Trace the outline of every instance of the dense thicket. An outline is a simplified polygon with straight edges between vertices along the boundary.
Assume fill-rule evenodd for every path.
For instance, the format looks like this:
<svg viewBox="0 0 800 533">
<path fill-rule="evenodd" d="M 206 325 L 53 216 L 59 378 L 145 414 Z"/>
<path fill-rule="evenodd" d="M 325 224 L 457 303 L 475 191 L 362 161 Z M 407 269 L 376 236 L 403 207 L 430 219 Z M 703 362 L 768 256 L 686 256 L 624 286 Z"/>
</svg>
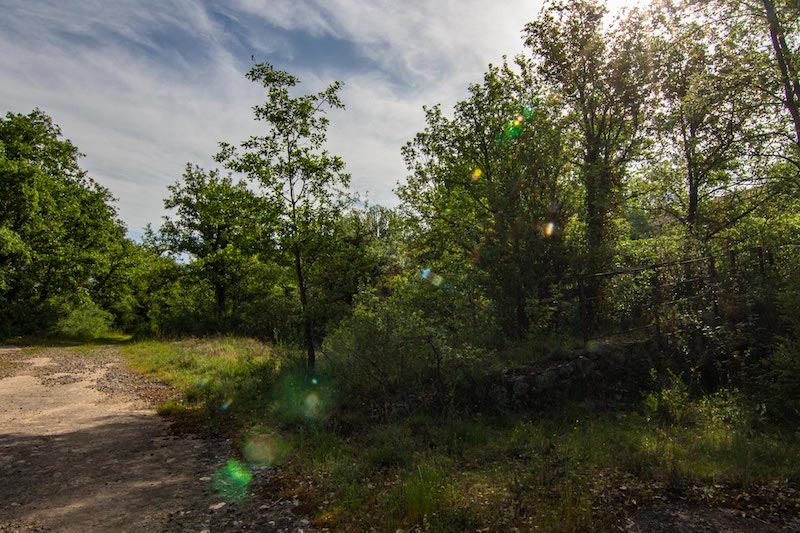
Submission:
<svg viewBox="0 0 800 533">
<path fill-rule="evenodd" d="M 787 398 L 799 383 L 800 283 L 796 236 L 800 227 L 800 29 L 797 2 L 765 0 L 661 0 L 610 19 L 601 1 L 549 2 L 523 32 L 526 53 L 489 69 L 449 114 L 437 105 L 425 109 L 426 127 L 402 149 L 410 175 L 397 189 L 399 208 L 355 207 L 342 160 L 324 150 L 328 120 L 323 111 L 342 107 L 338 82 L 318 93 L 297 95 L 298 78 L 264 63 L 254 65 L 247 78 L 264 86 L 265 103 L 254 108 L 266 131 L 236 146 L 223 142 L 216 160 L 243 180 L 188 165 L 182 178 L 170 187 L 164 204 L 172 213 L 138 246 L 125 239 L 108 194 L 78 168 L 77 151 L 42 112 L 8 116 L 0 124 L 0 203 L 0 334 L 52 331 L 83 315 L 138 333 L 162 335 L 240 333 L 303 346 L 310 371 L 322 349 L 325 370 L 338 378 L 342 399 L 382 404 L 384 410 L 466 404 L 491 367 L 542 365 L 553 358 L 572 359 L 585 348 L 652 341 L 661 365 L 706 390 L 727 385 L 747 388 L 768 412 L 789 418 L 800 406 Z"/>
<path fill-rule="evenodd" d="M 124 239 L 125 230 L 111 204 L 110 192 L 93 181 L 78 166 L 78 149 L 68 141 L 60 139 L 60 131 L 43 112 L 36 110 L 28 115 L 8 113 L 0 122 L 0 273 L 0 334 L 5 335 L 50 331 L 54 329 L 81 332 L 87 327 L 107 327 L 111 317 L 100 309 L 124 311 L 117 305 L 127 289 L 123 273 L 131 244 Z"/>
</svg>

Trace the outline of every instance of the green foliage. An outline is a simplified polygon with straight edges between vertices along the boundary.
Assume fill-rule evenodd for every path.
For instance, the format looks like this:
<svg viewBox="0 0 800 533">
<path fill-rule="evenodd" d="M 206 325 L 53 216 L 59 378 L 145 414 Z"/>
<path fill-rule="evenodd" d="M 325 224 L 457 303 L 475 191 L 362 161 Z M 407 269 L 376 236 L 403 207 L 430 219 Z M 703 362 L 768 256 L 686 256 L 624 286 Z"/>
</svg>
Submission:
<svg viewBox="0 0 800 533">
<path fill-rule="evenodd" d="M 266 103 L 254 107 L 255 118 L 263 122 L 268 130 L 266 135 L 251 137 L 242 143 L 240 152 L 232 145 L 221 143 L 217 160 L 233 171 L 243 173 L 260 188 L 262 204 L 275 224 L 275 236 L 283 264 L 292 268 L 298 292 L 308 367 L 312 371 L 316 362 L 313 323 L 309 300 L 308 272 L 315 262 L 329 250 L 335 249 L 335 241 L 330 238 L 335 222 L 349 201 L 342 190 L 349 185 L 349 175 L 344 172 L 344 161 L 323 149 L 329 120 L 323 108 L 340 109 L 344 107 L 338 95 L 342 83 L 336 82 L 318 93 L 296 96 L 290 95 L 290 89 L 300 83 L 299 79 L 284 71 L 276 70 L 268 63 L 256 63 L 247 74 L 247 78 L 262 85 L 266 92 Z"/>
<path fill-rule="evenodd" d="M 177 387 L 184 397 L 180 403 L 173 401 L 159 407 L 163 413 L 182 413 L 197 417 L 202 422 L 217 430 L 233 428 L 256 421 L 269 411 L 269 405 L 276 382 L 281 360 L 271 348 L 255 340 L 222 337 L 174 342 L 143 341 L 124 346 L 123 351 L 133 368 L 166 381 Z"/>
<path fill-rule="evenodd" d="M 611 245 L 616 236 L 611 230 L 611 221 L 621 204 L 620 199 L 629 165 L 640 152 L 644 141 L 644 127 L 649 109 L 651 81 L 648 65 L 650 53 L 643 19 L 635 9 L 616 21 L 615 27 L 607 28 L 604 23 L 605 5 L 594 0 L 575 2 L 554 1 L 545 5 L 540 17 L 525 26 L 525 43 L 533 52 L 541 83 L 551 85 L 554 97 L 564 103 L 567 151 L 578 160 L 577 177 L 583 187 L 584 219 L 586 230 L 585 271 L 596 272 L 607 270 L 611 262 Z"/>
<path fill-rule="evenodd" d="M 799 427 L 798 422 L 800 418 L 800 371 L 800 342 L 795 338 L 783 338 L 778 341 L 771 352 L 759 366 L 756 372 L 754 397 L 761 407 L 766 418 L 783 425 Z"/>
<path fill-rule="evenodd" d="M 532 298 L 545 299 L 552 297 L 553 289 L 567 274 L 564 233 L 574 208 L 574 193 L 564 174 L 567 161 L 562 134 L 561 109 L 549 99 L 545 91 L 531 82 L 531 67 L 520 60 L 519 64 L 490 67 L 482 83 L 470 85 L 470 98 L 456 104 L 452 118 L 446 117 L 438 106 L 426 109 L 426 128 L 404 147 L 403 152 L 410 175 L 397 191 L 413 224 L 413 244 L 410 248 L 422 270 L 428 268 L 440 275 L 454 276 L 478 298 L 493 301 L 498 324 L 505 335 L 517 339 L 527 335 L 532 318 L 526 311 L 527 302 Z"/>
<path fill-rule="evenodd" d="M 243 182 L 233 183 L 230 178 L 220 177 L 217 171 L 206 173 L 201 168 L 188 165 L 182 180 L 169 187 L 171 194 L 164 202 L 165 208 L 177 210 L 174 218 L 166 217 L 158 235 L 166 249 L 177 256 L 188 254 L 192 260 L 187 267 L 187 273 L 210 285 L 213 290 L 214 307 L 210 312 L 216 330 L 232 329 L 232 319 L 244 302 L 252 298 L 253 294 L 248 294 L 246 279 L 257 276 L 263 278 L 267 273 L 258 263 L 258 253 L 268 260 L 273 222 L 269 220 L 270 213 Z"/>
<path fill-rule="evenodd" d="M 88 296 L 99 305 L 108 304 L 107 295 L 123 289 L 116 285 L 115 273 L 127 242 L 124 238 L 125 230 L 111 204 L 112 198 L 108 190 L 95 183 L 78 165 L 79 151 L 69 141 L 60 139 L 61 132 L 48 116 L 38 109 L 27 115 L 8 113 L 0 122 L 0 335 L 42 333 L 52 328 L 59 318 L 59 311 L 67 301 L 67 308 L 79 308 Z"/>
<path fill-rule="evenodd" d="M 345 319 L 335 331 L 325 339 L 324 350 L 337 381 L 340 402 L 350 406 L 369 405 L 376 415 L 383 416 L 408 412 L 413 409 L 440 409 L 471 398 L 456 398 L 456 391 L 472 366 L 478 363 L 479 350 L 475 346 L 484 342 L 486 333 L 492 334 L 490 309 L 477 307 L 467 300 L 455 299 L 450 291 L 421 278 L 403 281 L 387 299 L 381 299 L 372 291 L 360 294 L 351 317 Z"/>
<path fill-rule="evenodd" d="M 644 400 L 644 411 L 648 419 L 652 419 L 663 425 L 683 425 L 690 424 L 693 420 L 693 414 L 690 408 L 688 387 L 680 376 L 668 369 L 667 382 L 661 389 L 646 394 Z M 651 369 L 651 378 L 657 383 L 657 379 L 655 369 Z"/>
<path fill-rule="evenodd" d="M 74 308 L 67 310 L 54 326 L 54 334 L 59 337 L 64 337 L 84 341 L 89 341 L 109 335 L 112 331 L 113 315 L 109 312 L 102 309 L 93 302 L 87 299 Z"/>
</svg>

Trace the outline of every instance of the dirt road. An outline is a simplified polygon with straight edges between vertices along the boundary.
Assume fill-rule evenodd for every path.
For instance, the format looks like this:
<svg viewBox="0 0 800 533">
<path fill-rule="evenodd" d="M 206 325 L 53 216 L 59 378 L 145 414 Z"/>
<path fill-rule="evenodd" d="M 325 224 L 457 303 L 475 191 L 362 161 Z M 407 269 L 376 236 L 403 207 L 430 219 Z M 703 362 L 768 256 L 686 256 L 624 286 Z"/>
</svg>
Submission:
<svg viewBox="0 0 800 533">
<path fill-rule="evenodd" d="M 290 512 L 297 502 L 264 502 L 254 493 L 244 502 L 228 502 L 213 492 L 211 480 L 230 457 L 230 447 L 223 441 L 212 441 L 172 434 L 167 423 L 153 411 L 153 402 L 170 394 L 169 388 L 125 370 L 112 347 L 82 352 L 64 349 L 50 349 L 31 352 L 0 346 L 0 531 L 241 531 L 309 531 L 306 521 Z"/>
</svg>

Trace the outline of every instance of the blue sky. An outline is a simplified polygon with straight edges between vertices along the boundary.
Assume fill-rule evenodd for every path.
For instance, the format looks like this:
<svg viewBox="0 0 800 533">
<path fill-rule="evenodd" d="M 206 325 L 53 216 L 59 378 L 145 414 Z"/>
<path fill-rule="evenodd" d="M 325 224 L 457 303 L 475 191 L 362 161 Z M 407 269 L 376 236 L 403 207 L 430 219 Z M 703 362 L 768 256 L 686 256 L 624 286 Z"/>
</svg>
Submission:
<svg viewBox="0 0 800 533">
<path fill-rule="evenodd" d="M 301 77 L 303 91 L 319 90 L 336 79 L 346 83 L 341 95 L 347 109 L 331 114 L 328 148 L 345 159 L 354 190 L 368 194 L 371 203 L 396 205 L 393 189 L 406 175 L 399 148 L 424 126 L 422 106 L 441 103 L 446 110 L 466 95 L 468 83 L 479 81 L 487 65 L 522 51 L 520 29 L 540 12 L 540 0 L 402 0 L 232 0 L 225 2 L 199 0 L 0 0 L 0 111 L 27 113 L 36 106 L 48 113 L 85 155 L 81 165 L 119 200 L 116 205 L 132 236 L 140 236 L 144 224 L 160 225 L 167 186 L 179 178 L 187 161 L 211 168 L 219 140 L 237 143 L 260 129 L 252 119 L 251 106 L 264 101 L 257 86 L 243 78 L 253 56 Z"/>
</svg>

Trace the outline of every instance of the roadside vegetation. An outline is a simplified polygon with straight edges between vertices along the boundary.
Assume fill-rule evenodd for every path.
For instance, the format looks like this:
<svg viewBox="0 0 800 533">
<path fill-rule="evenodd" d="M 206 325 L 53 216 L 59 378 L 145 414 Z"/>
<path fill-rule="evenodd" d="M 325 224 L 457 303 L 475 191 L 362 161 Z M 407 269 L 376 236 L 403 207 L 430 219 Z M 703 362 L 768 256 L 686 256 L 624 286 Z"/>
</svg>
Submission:
<svg viewBox="0 0 800 533">
<path fill-rule="evenodd" d="M 339 81 L 316 93 L 303 93 L 298 77 L 257 61 L 246 76 L 264 89 L 264 102 L 253 107 L 262 135 L 220 145 L 216 170 L 190 164 L 164 195 L 170 214 L 139 243 L 127 239 L 109 192 L 79 168 L 79 151 L 42 110 L 0 118 L 0 339 L 94 342 L 117 338 L 118 348 L 133 368 L 174 385 L 182 396 L 159 406 L 159 413 L 195 430 L 224 434 L 240 444 L 240 455 L 213 484 L 233 499 L 244 497 L 254 471 L 280 464 L 273 489 L 300 499 L 316 525 L 336 530 L 405 529 L 444 531 L 525 529 L 598 530 L 614 528 L 638 507 L 677 501 L 732 508 L 780 525 L 799 513 L 800 409 L 800 59 L 796 1 L 657 1 L 609 20 L 602 2 L 554 0 L 523 31 L 525 53 L 490 67 L 453 108 L 425 107 L 425 127 L 401 149 L 409 173 L 396 189 L 399 207 L 372 206 L 349 191 L 345 162 L 325 149 L 329 111 L 342 108 Z"/>
<path fill-rule="evenodd" d="M 298 497 L 317 526 L 338 530 L 428 527 L 431 531 L 498 530 L 512 527 L 568 530 L 613 529 L 627 513 L 639 507 L 675 500 L 691 501 L 703 506 L 722 506 L 776 520 L 787 519 L 800 511 L 798 495 L 800 440 L 796 431 L 767 426 L 738 391 L 727 389 L 692 399 L 677 375 L 667 386 L 643 392 L 640 400 L 621 406 L 596 402 L 570 402 L 548 413 L 512 412 L 413 414 L 392 420 L 374 421 L 367 412 L 337 410 L 341 400 L 323 376 L 314 383 L 303 379 L 302 354 L 291 354 L 250 339 L 222 337 L 176 341 L 142 341 L 120 347 L 133 368 L 171 383 L 184 393 L 181 400 L 163 403 L 158 410 L 192 431 L 208 431 L 231 437 L 239 446 L 239 466 L 256 471 L 266 464 L 281 466 L 271 488 L 287 497 Z"/>
</svg>

